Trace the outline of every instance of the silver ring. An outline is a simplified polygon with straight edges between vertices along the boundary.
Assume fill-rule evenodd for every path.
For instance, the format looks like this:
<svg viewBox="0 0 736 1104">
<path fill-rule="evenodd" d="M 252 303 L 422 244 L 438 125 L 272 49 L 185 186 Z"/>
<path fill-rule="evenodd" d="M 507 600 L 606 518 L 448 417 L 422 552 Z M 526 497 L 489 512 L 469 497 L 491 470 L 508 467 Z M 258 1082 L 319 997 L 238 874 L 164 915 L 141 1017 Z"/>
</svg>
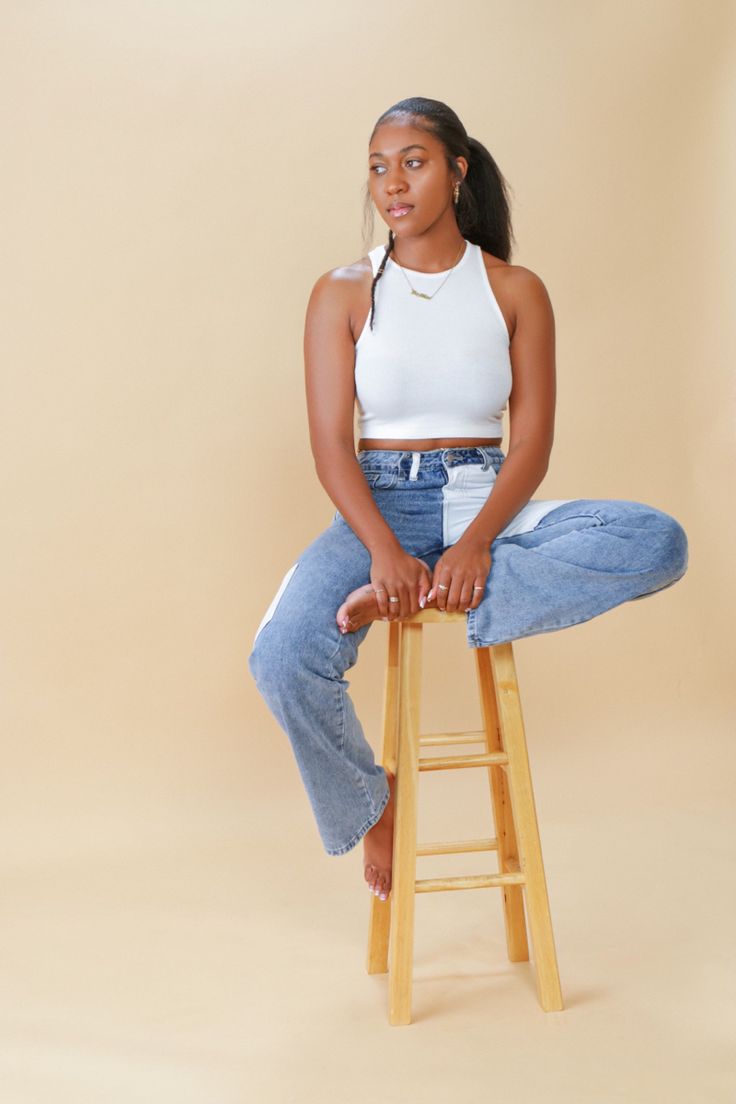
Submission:
<svg viewBox="0 0 736 1104">
<path fill-rule="evenodd" d="M 374 588 L 374 593 L 380 593 L 385 591 L 385 588 Z"/>
<path fill-rule="evenodd" d="M 397 597 L 392 597 L 390 596 L 388 600 L 390 602 L 398 602 L 401 600 Z"/>
<path fill-rule="evenodd" d="M 473 590 L 483 590 L 486 589 L 482 586 L 475 586 L 474 585 Z"/>
<path fill-rule="evenodd" d="M 438 589 L 445 591 L 449 589 L 449 587 L 442 584 L 438 584 Z"/>
</svg>

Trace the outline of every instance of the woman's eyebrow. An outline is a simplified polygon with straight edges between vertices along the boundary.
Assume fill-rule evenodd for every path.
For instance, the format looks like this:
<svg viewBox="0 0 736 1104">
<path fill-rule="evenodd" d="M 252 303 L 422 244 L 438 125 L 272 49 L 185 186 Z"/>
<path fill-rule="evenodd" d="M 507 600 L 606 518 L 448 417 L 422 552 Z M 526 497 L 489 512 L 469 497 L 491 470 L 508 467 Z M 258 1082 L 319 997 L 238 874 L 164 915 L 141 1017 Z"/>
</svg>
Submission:
<svg viewBox="0 0 736 1104">
<path fill-rule="evenodd" d="M 399 153 L 403 153 L 415 148 L 422 149 L 428 152 L 427 148 L 422 145 L 418 144 L 414 144 L 403 147 L 399 151 Z M 369 159 L 373 157 L 384 157 L 384 153 L 374 152 L 369 155 Z"/>
</svg>

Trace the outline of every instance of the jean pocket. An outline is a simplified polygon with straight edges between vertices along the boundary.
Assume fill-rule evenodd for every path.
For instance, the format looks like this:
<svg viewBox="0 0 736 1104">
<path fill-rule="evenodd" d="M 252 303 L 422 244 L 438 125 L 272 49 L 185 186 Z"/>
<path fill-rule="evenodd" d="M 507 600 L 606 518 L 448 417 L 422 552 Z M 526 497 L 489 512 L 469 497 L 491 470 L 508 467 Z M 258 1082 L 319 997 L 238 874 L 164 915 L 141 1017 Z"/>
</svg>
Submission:
<svg viewBox="0 0 736 1104">
<path fill-rule="evenodd" d="M 368 484 L 371 489 L 382 490 L 392 489 L 396 484 L 398 480 L 398 468 L 382 468 L 378 469 L 362 469 L 365 478 Z"/>
<path fill-rule="evenodd" d="M 495 482 L 497 475 L 497 467 L 491 463 L 486 470 L 482 465 L 474 464 L 467 464 L 459 468 L 458 486 L 469 493 L 475 492 L 488 492 Z"/>
</svg>

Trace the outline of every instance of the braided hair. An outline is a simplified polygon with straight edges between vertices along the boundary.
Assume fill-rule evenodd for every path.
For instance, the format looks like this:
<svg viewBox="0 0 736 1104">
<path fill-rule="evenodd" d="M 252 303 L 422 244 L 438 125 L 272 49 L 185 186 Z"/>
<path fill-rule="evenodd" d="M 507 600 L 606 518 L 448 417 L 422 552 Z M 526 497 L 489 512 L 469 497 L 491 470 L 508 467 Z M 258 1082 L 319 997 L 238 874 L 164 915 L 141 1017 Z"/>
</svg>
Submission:
<svg viewBox="0 0 736 1104">
<path fill-rule="evenodd" d="M 377 282 L 381 277 L 385 268 L 388 259 L 394 247 L 395 241 L 395 236 L 392 230 L 389 228 L 389 240 L 380 264 L 371 284 L 371 304 L 370 329 L 373 330 L 373 321 L 375 313 L 375 290 Z"/>
<path fill-rule="evenodd" d="M 491 154 L 481 142 L 469 136 L 456 113 L 443 102 L 423 97 L 411 97 L 397 102 L 381 114 L 373 128 L 370 141 L 380 125 L 389 121 L 409 122 L 431 134 L 443 144 L 449 169 L 460 181 L 458 202 L 455 209 L 458 227 L 462 236 L 482 249 L 508 262 L 512 253 L 513 234 L 508 194 L 511 189 Z M 371 285 L 370 330 L 374 328 L 376 286 L 384 272 L 387 261 L 394 249 L 395 235 L 389 228 L 389 239 L 382 259 Z M 373 211 L 370 190 L 366 188 L 366 223 L 371 226 Z M 459 155 L 468 161 L 468 170 L 463 180 L 454 161 Z"/>
</svg>

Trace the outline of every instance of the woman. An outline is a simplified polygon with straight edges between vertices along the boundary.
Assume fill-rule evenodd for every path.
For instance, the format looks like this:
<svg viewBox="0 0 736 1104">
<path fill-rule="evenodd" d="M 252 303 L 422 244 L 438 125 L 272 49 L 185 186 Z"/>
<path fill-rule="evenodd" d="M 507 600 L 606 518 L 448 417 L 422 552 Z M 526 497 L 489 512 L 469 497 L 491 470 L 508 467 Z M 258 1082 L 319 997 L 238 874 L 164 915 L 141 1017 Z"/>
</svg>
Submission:
<svg viewBox="0 0 736 1104">
<path fill-rule="evenodd" d="M 674 584 L 687 571 L 688 547 L 686 533 L 673 516 L 631 500 L 532 500 L 548 468 L 553 439 L 555 398 L 554 317 L 545 285 L 530 269 L 508 263 L 512 236 L 505 181 L 486 147 L 468 136 L 456 113 L 439 101 L 417 97 L 396 103 L 380 117 L 371 135 L 368 158 L 370 199 L 389 228 L 388 242 L 353 264 L 327 272 L 315 282 L 307 308 L 304 343 L 310 440 L 318 477 L 338 509 L 333 520 L 288 570 L 257 631 L 248 667 L 274 716 L 289 736 L 327 854 L 339 856 L 364 840 L 364 876 L 371 890 L 385 900 L 391 887 L 394 776 L 376 763 L 343 679 L 374 619 L 397 620 L 432 604 L 443 611 L 467 610 L 467 644 L 476 648 L 567 627 Z M 510 425 L 508 456 L 500 448 L 507 399 Z M 357 399 L 360 436 L 356 457 L 352 424 Z"/>
</svg>

